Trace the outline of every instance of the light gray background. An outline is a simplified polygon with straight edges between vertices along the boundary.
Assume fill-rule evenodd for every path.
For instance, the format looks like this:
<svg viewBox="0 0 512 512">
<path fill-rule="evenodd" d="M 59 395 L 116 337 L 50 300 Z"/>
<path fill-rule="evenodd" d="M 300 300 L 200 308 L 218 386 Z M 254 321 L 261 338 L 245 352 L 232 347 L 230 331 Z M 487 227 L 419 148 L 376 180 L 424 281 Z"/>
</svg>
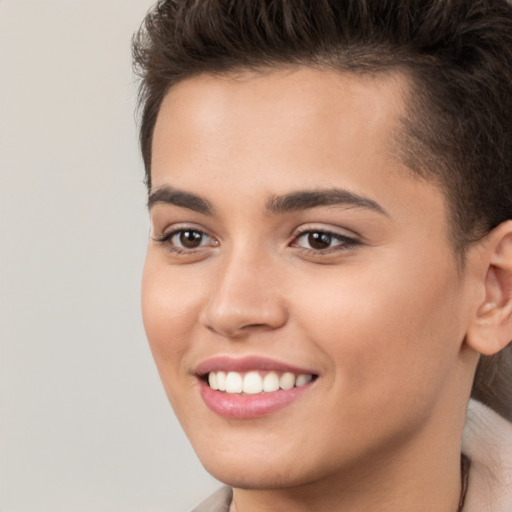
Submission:
<svg viewBox="0 0 512 512">
<path fill-rule="evenodd" d="M 130 39 L 152 1 L 148 0 L 0 0 L 0 512 L 80 512 L 185 511 L 219 485 L 201 468 L 168 405 L 146 343 L 139 311 L 139 282 L 148 232 L 142 164 L 138 153 L 134 120 L 135 88 L 130 61 Z"/>
</svg>

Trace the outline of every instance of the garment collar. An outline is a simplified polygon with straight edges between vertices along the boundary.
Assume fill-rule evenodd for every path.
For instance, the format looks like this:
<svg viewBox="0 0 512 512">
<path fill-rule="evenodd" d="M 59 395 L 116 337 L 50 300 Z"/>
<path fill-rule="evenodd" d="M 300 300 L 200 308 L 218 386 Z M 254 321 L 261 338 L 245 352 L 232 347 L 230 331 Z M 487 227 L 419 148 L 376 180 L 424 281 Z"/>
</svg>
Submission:
<svg viewBox="0 0 512 512">
<path fill-rule="evenodd" d="M 471 461 L 465 507 L 463 512 L 512 512 L 512 424 L 488 407 L 474 400 L 470 400 L 462 442 L 462 451 Z"/>
</svg>

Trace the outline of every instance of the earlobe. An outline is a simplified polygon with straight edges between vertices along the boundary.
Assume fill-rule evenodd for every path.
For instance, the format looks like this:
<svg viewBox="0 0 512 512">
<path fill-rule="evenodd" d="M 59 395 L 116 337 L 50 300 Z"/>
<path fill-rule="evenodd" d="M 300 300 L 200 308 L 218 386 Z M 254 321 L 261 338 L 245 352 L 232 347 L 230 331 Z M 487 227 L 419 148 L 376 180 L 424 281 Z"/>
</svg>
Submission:
<svg viewBox="0 0 512 512">
<path fill-rule="evenodd" d="M 484 242 L 485 250 L 480 253 L 485 270 L 482 284 L 485 292 L 485 298 L 478 307 L 466 337 L 467 344 L 482 355 L 493 355 L 505 347 L 512 340 L 512 221 L 507 221 L 501 224 L 488 234 Z"/>
</svg>

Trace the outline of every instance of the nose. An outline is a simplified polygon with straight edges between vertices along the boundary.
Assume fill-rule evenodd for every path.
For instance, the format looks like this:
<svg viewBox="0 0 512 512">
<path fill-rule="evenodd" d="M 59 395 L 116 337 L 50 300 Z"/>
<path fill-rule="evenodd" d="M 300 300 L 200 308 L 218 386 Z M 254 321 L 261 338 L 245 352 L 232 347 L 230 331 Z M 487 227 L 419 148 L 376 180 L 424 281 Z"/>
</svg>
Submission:
<svg viewBox="0 0 512 512">
<path fill-rule="evenodd" d="M 247 256 L 234 254 L 220 264 L 212 286 L 212 292 L 201 314 L 201 321 L 207 329 L 219 335 L 230 338 L 242 338 L 256 331 L 262 332 L 275 330 L 286 324 L 288 317 L 288 311 L 282 295 L 282 289 L 280 285 L 279 270 L 269 259 L 259 258 L 255 255 Z"/>
</svg>

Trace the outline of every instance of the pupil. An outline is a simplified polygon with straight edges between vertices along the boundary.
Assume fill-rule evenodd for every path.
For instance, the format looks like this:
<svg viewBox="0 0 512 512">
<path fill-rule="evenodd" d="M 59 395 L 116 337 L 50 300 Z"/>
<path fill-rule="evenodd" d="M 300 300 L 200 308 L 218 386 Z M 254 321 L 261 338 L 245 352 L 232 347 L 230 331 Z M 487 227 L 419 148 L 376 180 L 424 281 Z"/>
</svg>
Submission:
<svg viewBox="0 0 512 512">
<path fill-rule="evenodd" d="M 329 247 L 331 243 L 331 236 L 325 233 L 321 233 L 315 232 L 317 233 L 310 233 L 308 237 L 308 242 L 311 247 L 315 249 L 324 249 Z"/>
<path fill-rule="evenodd" d="M 199 246 L 202 240 L 202 236 L 199 232 L 195 231 L 183 231 L 180 235 L 180 242 L 184 248 L 195 248 Z"/>
</svg>

